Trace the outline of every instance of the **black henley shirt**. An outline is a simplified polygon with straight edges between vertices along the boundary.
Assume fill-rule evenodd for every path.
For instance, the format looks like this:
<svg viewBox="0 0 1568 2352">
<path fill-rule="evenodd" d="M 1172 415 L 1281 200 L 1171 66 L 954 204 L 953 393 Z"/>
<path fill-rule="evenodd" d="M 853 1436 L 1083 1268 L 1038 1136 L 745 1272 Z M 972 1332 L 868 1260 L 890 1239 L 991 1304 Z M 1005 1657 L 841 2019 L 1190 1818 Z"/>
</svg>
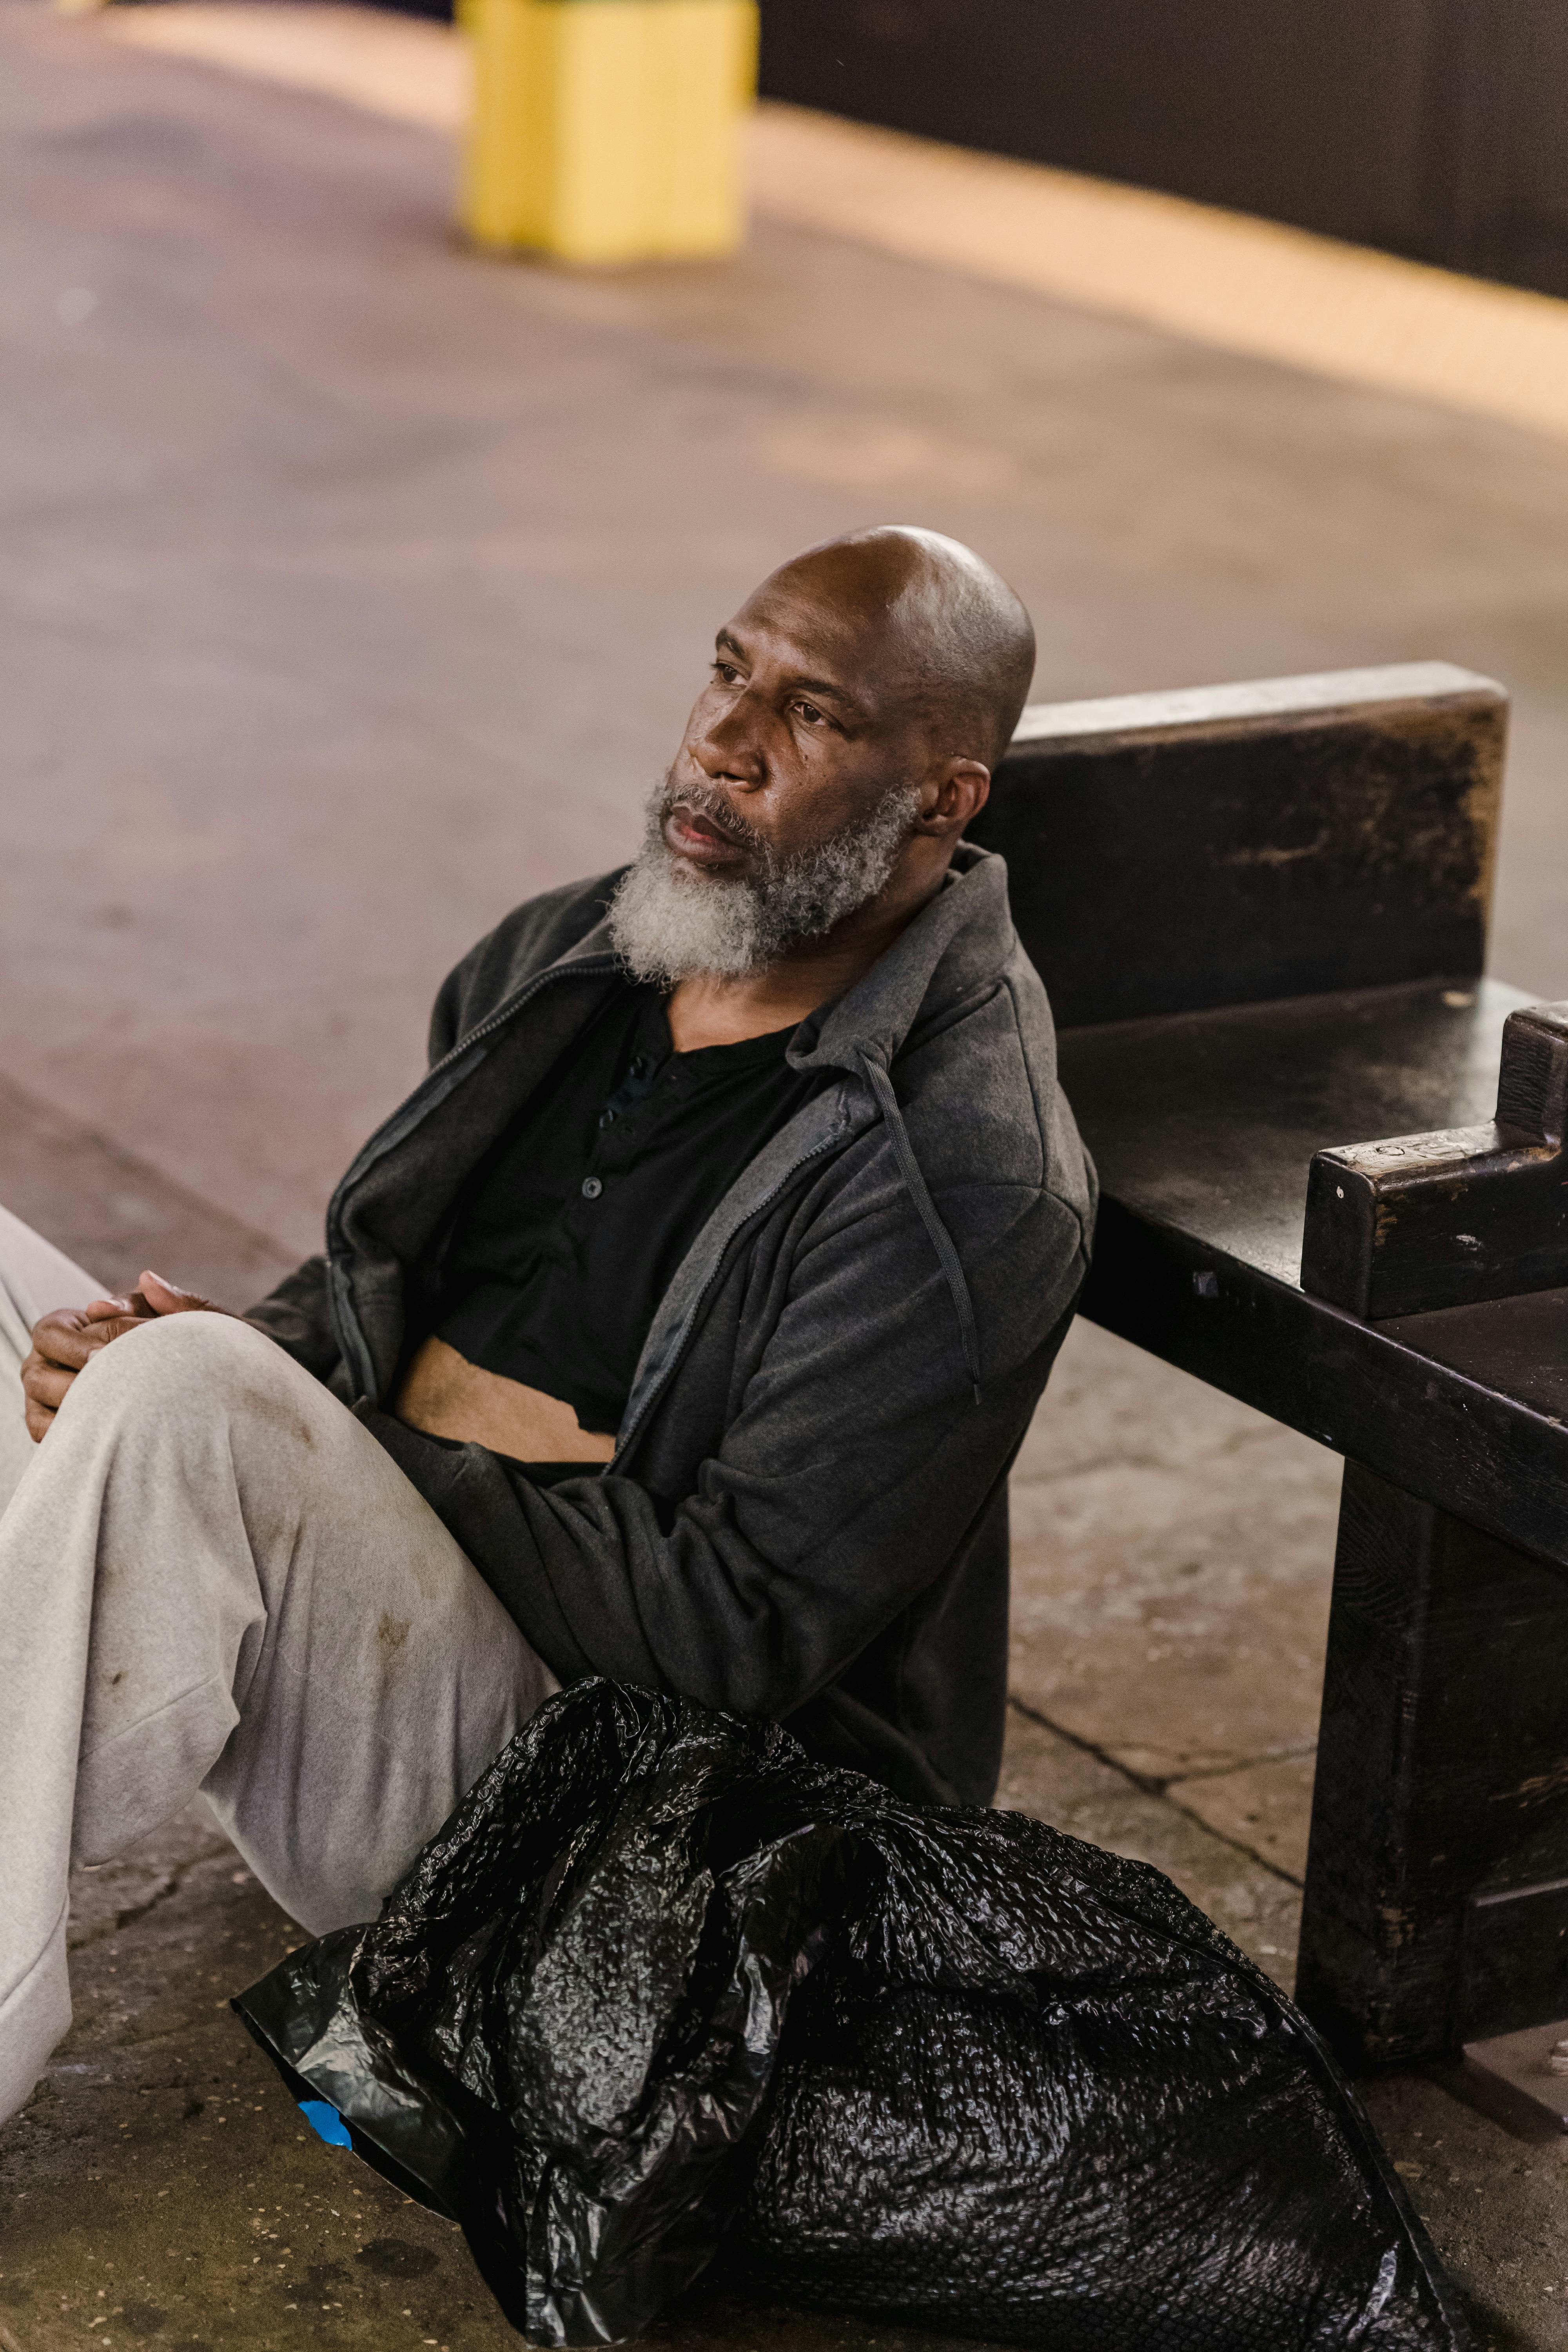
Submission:
<svg viewBox="0 0 1568 2352">
<path fill-rule="evenodd" d="M 676 1053 L 660 992 L 626 982 L 479 1165 L 462 1199 L 446 1252 L 435 1335 L 471 1363 L 570 1403 L 584 1431 L 614 1435 L 624 1412 L 637 1363 L 659 1301 L 695 1236 L 744 1167 L 823 1083 L 818 1074 L 792 1071 L 784 1057 L 793 1027 L 734 1045 Z"/>
</svg>

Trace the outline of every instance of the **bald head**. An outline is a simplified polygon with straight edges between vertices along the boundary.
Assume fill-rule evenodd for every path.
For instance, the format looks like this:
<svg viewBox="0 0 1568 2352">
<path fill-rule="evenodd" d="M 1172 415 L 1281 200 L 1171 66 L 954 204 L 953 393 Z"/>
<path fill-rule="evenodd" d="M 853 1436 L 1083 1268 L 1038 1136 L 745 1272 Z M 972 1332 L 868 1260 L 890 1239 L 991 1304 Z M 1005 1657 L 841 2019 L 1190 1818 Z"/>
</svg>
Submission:
<svg viewBox="0 0 1568 2352">
<path fill-rule="evenodd" d="M 1034 635 L 1020 601 L 980 559 L 952 540 L 921 529 L 883 526 L 815 547 L 772 574 L 717 633 L 710 679 L 692 709 L 678 755 L 650 803 L 648 842 L 616 900 L 616 943 L 630 967 L 646 977 L 738 981 L 761 970 L 813 969 L 820 1003 L 886 945 L 941 887 L 967 824 L 985 803 L 992 768 L 1009 744 L 1033 675 Z"/>
<path fill-rule="evenodd" d="M 1036 648 L 1030 616 L 1013 590 L 973 551 L 942 534 L 911 526 L 883 525 L 858 531 L 816 546 L 780 568 L 758 593 L 774 587 L 804 593 L 842 619 L 846 634 L 860 640 L 863 658 L 877 667 L 884 691 L 914 706 L 944 751 L 994 767 L 1012 739 L 1033 677 Z"/>
</svg>

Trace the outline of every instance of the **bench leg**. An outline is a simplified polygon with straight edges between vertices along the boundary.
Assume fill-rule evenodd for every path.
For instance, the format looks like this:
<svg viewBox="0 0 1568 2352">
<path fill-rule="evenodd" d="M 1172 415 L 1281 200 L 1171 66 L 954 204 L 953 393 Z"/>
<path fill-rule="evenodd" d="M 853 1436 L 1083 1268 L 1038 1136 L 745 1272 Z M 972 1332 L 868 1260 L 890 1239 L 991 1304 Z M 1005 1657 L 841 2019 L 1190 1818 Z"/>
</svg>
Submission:
<svg viewBox="0 0 1568 2352">
<path fill-rule="evenodd" d="M 1474 2039 L 1568 2016 L 1568 1574 L 1488 1536 L 1347 1463 L 1341 1515 L 1297 1990 L 1299 2002 L 1351 2064 L 1433 2056 Z"/>
</svg>

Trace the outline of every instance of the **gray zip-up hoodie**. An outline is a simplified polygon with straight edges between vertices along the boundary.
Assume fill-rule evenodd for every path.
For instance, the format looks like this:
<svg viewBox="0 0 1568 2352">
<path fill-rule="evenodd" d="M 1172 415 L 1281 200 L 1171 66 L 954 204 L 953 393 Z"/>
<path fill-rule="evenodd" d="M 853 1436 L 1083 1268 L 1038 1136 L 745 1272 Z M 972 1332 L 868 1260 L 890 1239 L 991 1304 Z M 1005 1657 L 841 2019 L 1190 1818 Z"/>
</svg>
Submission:
<svg viewBox="0 0 1568 2352">
<path fill-rule="evenodd" d="M 1013 930 L 1003 861 L 965 845 L 938 894 L 855 987 L 798 1026 L 788 1059 L 833 1077 L 757 1155 L 697 1236 L 654 1318 L 610 1465 L 543 1488 L 504 1456 L 423 1436 L 382 1410 L 435 1307 L 423 1276 L 469 1173 L 602 1002 L 619 971 L 604 916 L 618 875 L 553 892 L 521 906 L 461 962 L 439 992 L 427 1076 L 359 1154 L 330 1204 L 326 1245 L 250 1316 L 353 1404 L 436 1509 L 539 1653 L 563 1682 L 591 1674 L 677 1691 L 712 1706 L 784 1720 L 818 1759 L 862 1769 L 913 1798 L 985 1803 L 996 1784 L 1005 1710 L 1008 1591 L 1006 1477 L 1087 1272 L 1095 1179 L 1056 1077 L 1055 1037 L 1044 989 Z"/>
</svg>

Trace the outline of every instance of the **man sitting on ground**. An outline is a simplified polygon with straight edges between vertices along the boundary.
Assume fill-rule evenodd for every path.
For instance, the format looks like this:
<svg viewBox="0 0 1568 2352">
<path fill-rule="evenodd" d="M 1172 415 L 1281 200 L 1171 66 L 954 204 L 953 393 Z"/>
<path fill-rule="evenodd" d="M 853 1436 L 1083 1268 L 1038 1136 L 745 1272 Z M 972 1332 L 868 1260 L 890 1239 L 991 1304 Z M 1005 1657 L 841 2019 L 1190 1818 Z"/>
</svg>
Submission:
<svg viewBox="0 0 1568 2352">
<path fill-rule="evenodd" d="M 1000 1763 L 1007 1622 L 1006 1475 L 1068 1323 L 1087 1265 L 1093 1178 L 1058 1085 L 1047 1001 L 1012 930 L 1002 862 L 962 843 L 1030 685 L 1034 635 L 1017 598 L 971 552 L 931 533 L 884 528 L 818 548 L 772 576 L 727 627 L 631 868 L 525 903 L 463 961 L 438 994 L 427 1076 L 357 1156 L 330 1205 L 325 1249 L 242 1319 L 145 1274 L 134 1297 L 114 1301 L 14 1218 L 0 1226 L 0 1331 L 26 1402 L 0 1424 L 0 2116 L 19 2105 L 70 2017 L 64 1948 L 68 1866 L 105 1859 L 202 1792 L 256 1875 L 311 1933 L 369 1918 L 420 1847 L 556 1682 L 598 1674 L 787 1723 L 811 1754 L 922 1800 L 988 1801 Z"/>
</svg>

